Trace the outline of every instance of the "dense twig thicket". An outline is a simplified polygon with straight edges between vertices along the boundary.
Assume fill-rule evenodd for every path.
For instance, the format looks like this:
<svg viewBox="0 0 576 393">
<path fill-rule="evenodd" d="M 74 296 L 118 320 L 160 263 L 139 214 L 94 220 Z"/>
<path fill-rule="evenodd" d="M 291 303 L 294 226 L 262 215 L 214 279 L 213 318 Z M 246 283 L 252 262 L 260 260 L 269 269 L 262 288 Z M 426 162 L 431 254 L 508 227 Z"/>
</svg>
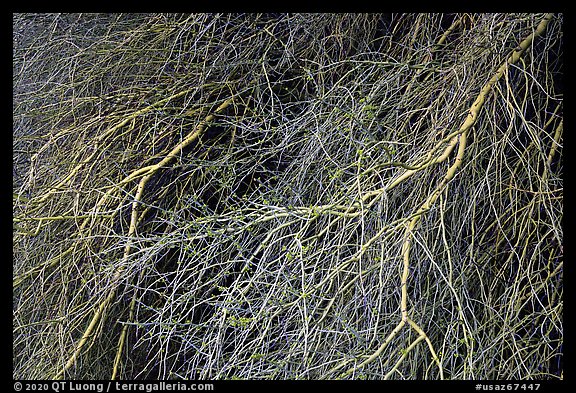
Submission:
<svg viewBox="0 0 576 393">
<path fill-rule="evenodd" d="M 192 15 L 136 14 L 16 14 L 13 18 L 13 378 L 356 379 L 562 379 L 563 334 L 562 15 L 526 14 L 196 14 Z"/>
</svg>

